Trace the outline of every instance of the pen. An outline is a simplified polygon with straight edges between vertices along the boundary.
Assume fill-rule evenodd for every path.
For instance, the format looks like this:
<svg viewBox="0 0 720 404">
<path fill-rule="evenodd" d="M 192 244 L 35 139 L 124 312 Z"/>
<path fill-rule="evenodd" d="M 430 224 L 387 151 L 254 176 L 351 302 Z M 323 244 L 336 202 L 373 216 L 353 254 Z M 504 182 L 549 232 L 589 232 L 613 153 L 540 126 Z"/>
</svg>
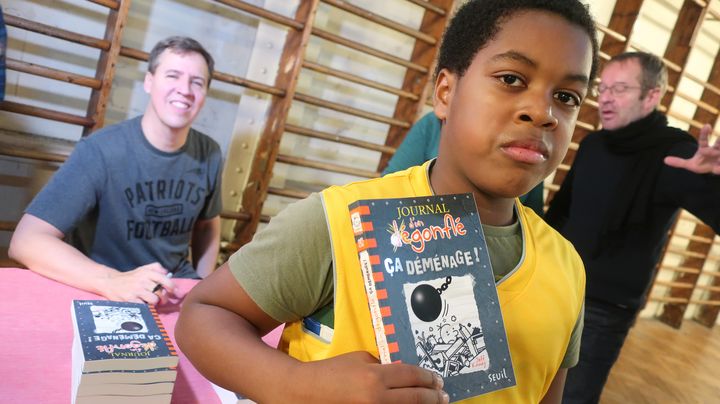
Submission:
<svg viewBox="0 0 720 404">
<path fill-rule="evenodd" d="M 152 293 L 156 293 L 157 292 L 162 288 L 162 284 L 158 283 L 154 288 L 152 291 Z M 168 279 L 173 277 L 173 272 L 170 272 L 166 275 Z"/>
</svg>

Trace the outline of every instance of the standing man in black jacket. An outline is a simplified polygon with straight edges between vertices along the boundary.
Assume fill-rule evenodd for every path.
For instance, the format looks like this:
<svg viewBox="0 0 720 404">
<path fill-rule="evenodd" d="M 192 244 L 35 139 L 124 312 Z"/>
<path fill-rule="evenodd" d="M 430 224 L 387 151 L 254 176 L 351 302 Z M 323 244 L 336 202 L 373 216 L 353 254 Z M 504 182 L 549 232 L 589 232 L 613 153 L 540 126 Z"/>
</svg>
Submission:
<svg viewBox="0 0 720 404">
<path fill-rule="evenodd" d="M 584 261 L 587 275 L 585 318 L 579 364 L 568 372 L 563 403 L 597 403 L 610 371 L 618 356 L 627 334 L 641 308 L 653 278 L 653 272 L 669 229 L 680 208 L 685 208 L 720 233 L 720 140 L 711 147 L 708 143 L 709 125 L 702 129 L 698 142 L 685 131 L 667 126 L 667 118 L 656 110 L 667 86 L 667 73 L 661 59 L 646 53 L 626 53 L 614 57 L 604 68 L 598 88 L 599 114 L 603 129 L 589 134 L 581 143 L 572 167 L 546 213 L 546 220 L 572 242 Z"/>
</svg>

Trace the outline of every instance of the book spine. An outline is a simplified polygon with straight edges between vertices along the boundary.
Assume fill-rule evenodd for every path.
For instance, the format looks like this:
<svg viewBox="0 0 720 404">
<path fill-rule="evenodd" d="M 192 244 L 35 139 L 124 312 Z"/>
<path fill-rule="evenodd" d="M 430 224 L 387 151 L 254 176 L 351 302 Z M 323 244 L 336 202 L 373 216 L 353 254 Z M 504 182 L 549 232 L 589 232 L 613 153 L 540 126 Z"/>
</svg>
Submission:
<svg viewBox="0 0 720 404">
<path fill-rule="evenodd" d="M 395 328 L 393 324 L 387 322 L 392 314 L 390 308 L 387 304 L 387 291 L 383 289 L 378 289 L 376 284 L 384 282 L 384 276 L 380 263 L 380 256 L 376 254 L 377 242 L 374 236 L 374 227 L 370 217 L 370 206 L 357 203 L 350 205 L 350 212 L 357 249 L 371 317 L 379 353 L 380 361 L 384 364 L 392 362 L 391 355 L 398 352 L 397 342 L 393 341 L 395 334 Z"/>
<path fill-rule="evenodd" d="M 175 348 L 162 322 L 161 321 L 156 309 L 154 305 L 147 305 L 153 318 L 158 327 L 161 334 L 163 340 L 168 349 L 170 355 L 176 357 L 178 356 Z"/>
</svg>

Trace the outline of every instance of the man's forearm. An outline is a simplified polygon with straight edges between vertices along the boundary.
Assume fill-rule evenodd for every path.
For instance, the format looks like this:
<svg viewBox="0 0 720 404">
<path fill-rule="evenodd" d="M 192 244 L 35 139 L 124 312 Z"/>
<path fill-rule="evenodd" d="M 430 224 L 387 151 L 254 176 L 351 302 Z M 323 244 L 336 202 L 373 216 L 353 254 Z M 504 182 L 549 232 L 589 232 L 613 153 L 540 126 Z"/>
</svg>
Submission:
<svg viewBox="0 0 720 404">
<path fill-rule="evenodd" d="M 214 271 L 217 264 L 217 259 L 220 243 L 220 220 L 218 215 L 214 219 L 198 221 L 193 229 L 192 244 L 192 250 L 193 264 L 199 276 L 204 278 Z"/>
</svg>

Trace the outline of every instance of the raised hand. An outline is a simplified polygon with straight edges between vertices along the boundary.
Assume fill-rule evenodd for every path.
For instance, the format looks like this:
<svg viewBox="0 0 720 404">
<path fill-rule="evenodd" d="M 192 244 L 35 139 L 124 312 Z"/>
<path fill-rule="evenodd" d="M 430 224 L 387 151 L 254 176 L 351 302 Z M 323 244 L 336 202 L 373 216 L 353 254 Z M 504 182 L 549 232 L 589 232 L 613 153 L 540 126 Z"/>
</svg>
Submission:
<svg viewBox="0 0 720 404">
<path fill-rule="evenodd" d="M 176 287 L 172 280 L 166 276 L 168 271 L 157 262 L 148 264 L 127 272 L 118 272 L 107 279 L 104 295 L 111 300 L 145 303 L 153 305 L 159 303 L 166 294 L 154 292 L 156 286 L 161 285 L 162 288 L 169 293 L 174 294 Z"/>
<path fill-rule="evenodd" d="M 673 156 L 669 156 L 664 159 L 665 164 L 673 167 L 685 169 L 694 173 L 703 174 L 711 173 L 716 175 L 720 175 L 720 139 L 717 139 L 711 147 L 709 144 L 709 136 L 712 131 L 712 127 L 706 123 L 702 129 L 698 139 L 698 148 L 695 154 L 690 159 L 685 159 Z"/>
</svg>

